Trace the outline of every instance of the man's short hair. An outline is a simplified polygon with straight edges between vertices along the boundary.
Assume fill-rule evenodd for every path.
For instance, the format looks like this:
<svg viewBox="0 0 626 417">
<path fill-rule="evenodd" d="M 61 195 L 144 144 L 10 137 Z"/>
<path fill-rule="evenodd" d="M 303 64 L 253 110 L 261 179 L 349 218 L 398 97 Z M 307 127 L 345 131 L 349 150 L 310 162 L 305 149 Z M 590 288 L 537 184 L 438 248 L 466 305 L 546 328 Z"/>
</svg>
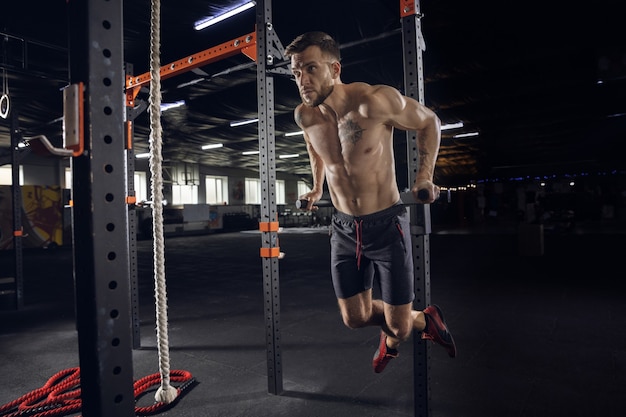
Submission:
<svg viewBox="0 0 626 417">
<path fill-rule="evenodd" d="M 290 58 L 294 54 L 300 53 L 310 46 L 318 46 L 324 54 L 326 54 L 338 61 L 340 60 L 340 50 L 339 45 L 331 36 L 324 32 L 318 31 L 314 31 L 310 32 L 307 32 L 296 37 L 285 49 L 285 54 L 286 58 Z"/>
</svg>

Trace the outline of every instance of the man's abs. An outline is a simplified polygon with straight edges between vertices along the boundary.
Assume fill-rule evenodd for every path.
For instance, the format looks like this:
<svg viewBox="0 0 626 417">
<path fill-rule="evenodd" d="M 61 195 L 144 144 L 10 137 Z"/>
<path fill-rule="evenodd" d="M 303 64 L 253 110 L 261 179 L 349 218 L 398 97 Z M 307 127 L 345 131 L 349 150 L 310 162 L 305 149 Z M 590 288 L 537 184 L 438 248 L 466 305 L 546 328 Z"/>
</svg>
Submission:
<svg viewBox="0 0 626 417">
<path fill-rule="evenodd" d="M 326 178 L 329 187 L 331 198 L 336 209 L 344 213 L 356 216 L 361 216 L 377 212 L 385 209 L 395 204 L 400 198 L 395 178 L 395 172 L 385 172 L 378 174 L 371 172 L 362 176 L 348 175 L 338 175 L 327 171 Z"/>
</svg>

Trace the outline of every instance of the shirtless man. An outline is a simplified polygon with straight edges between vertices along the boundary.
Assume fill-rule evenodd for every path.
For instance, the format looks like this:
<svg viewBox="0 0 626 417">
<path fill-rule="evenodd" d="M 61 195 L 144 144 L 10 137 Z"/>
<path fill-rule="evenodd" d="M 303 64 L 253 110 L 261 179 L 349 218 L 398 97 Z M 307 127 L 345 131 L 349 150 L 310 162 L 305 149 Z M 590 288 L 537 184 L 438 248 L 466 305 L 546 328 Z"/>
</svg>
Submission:
<svg viewBox="0 0 626 417">
<path fill-rule="evenodd" d="M 392 87 L 359 83 L 342 84 L 339 46 L 333 38 L 322 32 L 309 32 L 297 37 L 285 50 L 285 54 L 291 61 L 291 67 L 302 101 L 294 113 L 296 123 L 303 129 L 313 175 L 313 189 L 299 198 L 308 201 L 307 209 L 311 211 L 323 192 L 323 184 L 326 179 L 335 211 L 332 222 L 331 253 L 332 279 L 343 321 L 348 328 L 381 326 L 380 342 L 372 363 L 375 373 L 381 373 L 390 360 L 398 356 L 397 346 L 409 337 L 413 330 L 422 331 L 422 339 L 429 339 L 443 346 L 451 358 L 456 356 L 456 347 L 439 308 L 433 304 L 422 311 L 413 310 L 414 289 L 412 248 L 408 215 L 401 201 L 396 179 L 393 145 L 393 128 L 417 131 L 420 162 L 412 192 L 419 203 L 431 203 L 438 198 L 440 188 L 432 182 L 440 140 L 440 121 L 434 113 L 415 100 L 404 96 Z M 382 300 L 372 298 L 373 280 L 378 279 Z M 417 193 L 424 189 L 429 196 L 420 201 Z"/>
</svg>

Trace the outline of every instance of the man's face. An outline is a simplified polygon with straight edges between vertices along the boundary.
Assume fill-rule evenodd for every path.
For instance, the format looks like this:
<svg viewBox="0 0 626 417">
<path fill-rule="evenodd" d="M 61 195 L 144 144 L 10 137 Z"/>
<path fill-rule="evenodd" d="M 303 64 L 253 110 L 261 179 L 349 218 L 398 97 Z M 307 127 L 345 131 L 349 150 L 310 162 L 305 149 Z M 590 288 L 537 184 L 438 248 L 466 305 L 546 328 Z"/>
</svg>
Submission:
<svg viewBox="0 0 626 417">
<path fill-rule="evenodd" d="M 315 46 L 310 46 L 300 53 L 292 55 L 291 60 L 291 66 L 302 101 L 306 105 L 312 107 L 320 105 L 332 92 L 335 81 L 339 74 L 337 70 L 333 68 L 333 62 L 327 57 L 323 55 L 319 47 Z"/>
</svg>

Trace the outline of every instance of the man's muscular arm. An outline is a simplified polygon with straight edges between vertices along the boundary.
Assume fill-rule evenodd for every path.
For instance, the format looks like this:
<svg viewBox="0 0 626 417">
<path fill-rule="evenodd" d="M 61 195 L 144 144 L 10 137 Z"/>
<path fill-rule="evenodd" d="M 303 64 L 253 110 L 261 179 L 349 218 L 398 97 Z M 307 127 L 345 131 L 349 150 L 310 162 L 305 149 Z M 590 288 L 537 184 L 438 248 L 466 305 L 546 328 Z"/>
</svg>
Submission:
<svg viewBox="0 0 626 417">
<path fill-rule="evenodd" d="M 416 100 L 402 95 L 394 88 L 385 86 L 376 89 L 374 94 L 377 98 L 374 102 L 382 107 L 381 111 L 386 115 L 388 124 L 403 130 L 415 130 L 417 134 L 417 145 L 419 153 L 419 168 L 412 191 L 418 201 L 431 204 L 439 196 L 439 187 L 433 184 L 434 171 L 439 149 L 441 137 L 440 130 L 440 121 L 436 114 Z M 427 190 L 429 194 L 428 198 L 422 199 L 417 198 L 418 191 L 423 189 Z"/>
<path fill-rule="evenodd" d="M 313 184 L 312 190 L 309 192 L 300 196 L 298 198 L 308 200 L 306 210 L 312 210 L 314 203 L 320 200 L 323 193 L 323 186 L 325 178 L 325 170 L 323 161 L 311 144 L 302 119 L 302 114 L 300 106 L 295 110 L 295 120 L 299 127 L 303 129 L 304 133 L 304 137 L 306 144 L 309 157 L 312 174 Z"/>
</svg>

